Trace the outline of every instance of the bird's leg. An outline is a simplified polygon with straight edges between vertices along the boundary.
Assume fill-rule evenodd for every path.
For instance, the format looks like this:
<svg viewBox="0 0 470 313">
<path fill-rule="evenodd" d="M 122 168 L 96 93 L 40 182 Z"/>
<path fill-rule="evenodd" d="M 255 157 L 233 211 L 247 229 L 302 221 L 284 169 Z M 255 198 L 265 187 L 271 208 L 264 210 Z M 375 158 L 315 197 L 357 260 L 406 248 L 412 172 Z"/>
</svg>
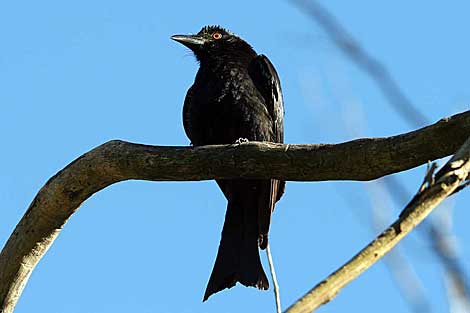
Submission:
<svg viewBox="0 0 470 313">
<path fill-rule="evenodd" d="M 240 138 L 236 140 L 235 143 L 235 144 L 239 144 L 240 146 L 240 144 L 249 142 L 250 141 L 246 138 Z"/>
</svg>

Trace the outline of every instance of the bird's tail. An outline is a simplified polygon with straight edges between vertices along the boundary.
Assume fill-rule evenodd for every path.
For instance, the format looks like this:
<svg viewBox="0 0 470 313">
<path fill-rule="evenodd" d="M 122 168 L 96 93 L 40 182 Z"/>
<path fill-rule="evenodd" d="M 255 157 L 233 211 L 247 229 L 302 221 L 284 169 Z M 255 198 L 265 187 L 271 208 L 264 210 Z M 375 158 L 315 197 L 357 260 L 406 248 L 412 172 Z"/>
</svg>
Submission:
<svg viewBox="0 0 470 313">
<path fill-rule="evenodd" d="M 258 237 L 259 237 L 257 209 L 244 206 L 238 206 L 229 201 L 228 205 L 221 239 L 215 264 L 208 283 L 204 296 L 203 301 L 206 301 L 211 295 L 220 291 L 226 288 L 231 288 L 238 282 L 246 286 L 251 286 L 265 290 L 269 288 L 269 284 L 261 264 L 258 247 Z"/>
</svg>

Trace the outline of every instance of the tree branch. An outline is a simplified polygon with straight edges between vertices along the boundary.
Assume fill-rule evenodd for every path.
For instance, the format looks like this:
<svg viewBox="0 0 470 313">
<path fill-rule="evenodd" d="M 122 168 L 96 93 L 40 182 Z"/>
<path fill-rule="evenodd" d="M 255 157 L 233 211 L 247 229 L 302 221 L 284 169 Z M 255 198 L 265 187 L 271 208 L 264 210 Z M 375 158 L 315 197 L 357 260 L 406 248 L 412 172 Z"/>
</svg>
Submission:
<svg viewBox="0 0 470 313">
<path fill-rule="evenodd" d="M 201 180 L 219 178 L 277 178 L 300 181 L 345 180 L 369 180 L 415 167 L 432 160 L 452 154 L 466 139 L 470 131 L 470 110 L 442 120 L 430 126 L 402 135 L 384 138 L 361 139 L 334 145 L 286 145 L 254 142 L 241 144 L 197 147 L 163 147 L 135 144 L 122 141 L 110 141 L 81 156 L 51 178 L 39 192 L 15 229 L 0 254 L 0 312 L 7 313 L 12 312 L 33 269 L 52 244 L 66 222 L 82 203 L 97 191 L 117 182 L 133 179 L 158 181 L 179 180 Z"/>
<path fill-rule="evenodd" d="M 434 167 L 431 168 L 426 175 L 426 183 L 422 185 L 418 192 L 406 207 L 400 215 L 399 219 L 383 232 L 372 242 L 349 261 L 328 277 L 323 281 L 318 284 L 288 309 L 285 313 L 298 313 L 311 312 L 320 306 L 332 300 L 343 287 L 356 278 L 363 272 L 375 263 L 387 253 L 403 238 L 429 215 L 434 208 L 457 189 L 463 183 L 467 180 L 470 172 L 470 136 L 467 141 L 436 175 L 432 175 Z"/>
</svg>

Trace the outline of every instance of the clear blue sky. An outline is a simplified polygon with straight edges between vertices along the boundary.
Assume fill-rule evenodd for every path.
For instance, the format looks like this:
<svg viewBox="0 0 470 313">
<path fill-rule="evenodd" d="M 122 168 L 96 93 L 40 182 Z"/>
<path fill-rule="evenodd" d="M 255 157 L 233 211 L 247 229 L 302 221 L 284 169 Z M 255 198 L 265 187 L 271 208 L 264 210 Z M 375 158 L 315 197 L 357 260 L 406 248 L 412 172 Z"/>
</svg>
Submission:
<svg viewBox="0 0 470 313">
<path fill-rule="evenodd" d="M 387 136 L 412 130 L 394 111 L 370 78 L 343 56 L 319 27 L 285 1 L 185 1 L 45 1 L 4 1 L 0 4 L 0 130 L 3 152 L 0 157 L 0 247 L 4 244 L 36 193 L 51 176 L 81 154 L 108 140 L 117 139 L 156 145 L 189 145 L 182 128 L 181 113 L 184 96 L 195 75 L 197 64 L 186 48 L 168 39 L 172 34 L 196 32 L 205 24 L 221 24 L 244 38 L 259 52 L 268 55 L 280 74 L 285 100 L 285 133 L 287 143 L 334 143 L 364 136 Z M 206 304 L 201 301 L 216 253 L 225 211 L 225 200 L 214 182 L 151 182 L 131 181 L 112 186 L 98 193 L 81 206 L 34 271 L 18 304 L 16 312 L 76 313 L 81 312 L 274 312 L 273 294 L 239 286 L 215 295 Z M 410 98 L 432 121 L 470 108 L 470 43 L 468 39 L 470 3 L 466 1 L 441 2 L 417 1 L 353 1 L 324 1 L 331 11 L 371 54 L 382 60 Z M 379 211 L 389 206 L 391 213 L 384 212 L 386 225 L 393 221 L 402 206 L 388 200 L 387 196 L 369 197 L 379 185 L 372 183 L 348 182 L 323 182 L 319 183 L 290 183 L 273 216 L 271 242 L 285 307 L 347 260 L 373 238 L 372 206 L 380 204 Z M 384 263 L 380 262 L 343 290 L 336 299 L 317 312 L 410 312 Z M 421 236 L 415 236 L 400 244 L 422 280 L 435 312 L 446 312 L 447 304 L 441 267 Z M 470 269 L 468 192 L 464 191 L 437 211 L 442 213 L 452 206 L 453 228 L 460 244 L 459 251 L 466 266 Z M 423 167 L 398 175 L 411 192 L 415 192 L 424 172 Z"/>
</svg>

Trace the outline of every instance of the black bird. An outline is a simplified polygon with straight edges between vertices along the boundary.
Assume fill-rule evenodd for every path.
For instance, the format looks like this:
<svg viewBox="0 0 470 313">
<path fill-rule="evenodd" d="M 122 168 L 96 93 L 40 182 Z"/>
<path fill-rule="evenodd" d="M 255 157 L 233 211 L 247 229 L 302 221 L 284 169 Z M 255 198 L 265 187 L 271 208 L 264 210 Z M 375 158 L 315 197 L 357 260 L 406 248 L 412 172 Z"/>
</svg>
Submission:
<svg viewBox="0 0 470 313">
<path fill-rule="evenodd" d="M 170 38 L 192 49 L 200 65 L 194 83 L 189 89 L 185 99 L 183 111 L 183 122 L 185 131 L 194 146 L 214 144 L 232 144 L 242 139 L 283 143 L 283 101 L 279 79 L 274 67 L 266 56 L 257 54 L 250 45 L 239 37 L 219 26 L 206 26 L 195 35 L 175 35 Z M 269 284 L 261 264 L 258 247 L 265 249 L 268 243 L 268 235 L 271 216 L 275 204 L 284 192 L 285 182 L 276 179 L 264 180 L 232 179 L 228 180 L 216 180 L 228 201 L 226 215 L 216 261 L 206 289 L 203 301 L 207 300 L 209 296 L 226 288 L 232 288 L 238 281 L 246 286 L 252 286 L 265 290 L 269 288 Z"/>
</svg>

